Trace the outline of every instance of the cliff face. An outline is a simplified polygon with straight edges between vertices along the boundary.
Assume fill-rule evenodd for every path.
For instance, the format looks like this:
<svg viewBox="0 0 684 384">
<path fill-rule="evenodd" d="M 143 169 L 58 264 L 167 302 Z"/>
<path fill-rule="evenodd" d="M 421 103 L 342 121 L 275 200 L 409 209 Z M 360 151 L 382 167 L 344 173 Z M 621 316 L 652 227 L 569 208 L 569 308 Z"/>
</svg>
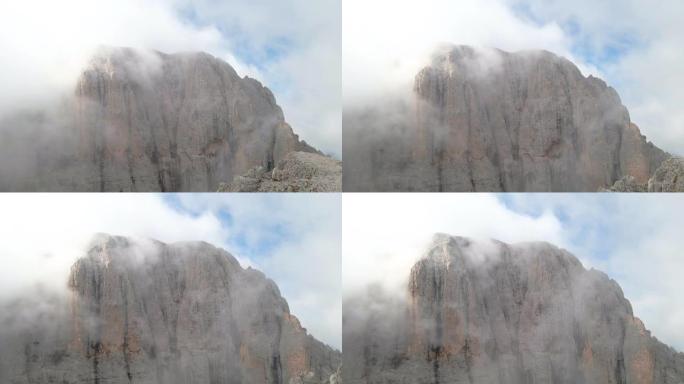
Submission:
<svg viewBox="0 0 684 384">
<path fill-rule="evenodd" d="M 360 113 L 349 116 L 344 125 L 351 130 L 345 138 L 345 148 L 356 156 L 345 156 L 350 163 L 345 164 L 345 186 L 351 189 L 453 191 L 593 191 L 611 185 L 623 176 L 631 175 L 640 183 L 645 183 L 658 166 L 668 155 L 647 141 L 630 119 L 616 92 L 602 81 L 591 76 L 586 79 L 572 62 L 544 51 L 511 53 L 457 46 L 435 55 L 432 63 L 416 76 L 414 85 L 415 105 L 403 105 L 389 113 L 382 111 L 376 116 Z"/>
<path fill-rule="evenodd" d="M 106 191 L 216 191 L 220 182 L 226 182 L 256 166 L 271 169 L 291 151 L 316 151 L 299 139 L 284 120 L 283 114 L 272 93 L 257 81 L 246 77 L 242 78 L 225 62 L 204 53 L 166 54 L 121 48 L 108 48 L 100 51 L 81 75 L 74 95 L 66 104 L 58 123 L 63 124 L 56 141 L 38 150 L 28 145 L 37 139 L 29 136 L 24 151 L 36 151 L 34 158 L 23 161 L 34 165 L 13 178 L 5 172 L 0 179 L 2 189 L 29 190 Z M 39 124 L 35 120 L 26 125 Z"/>
<path fill-rule="evenodd" d="M 484 245 L 467 239 L 440 235 L 436 237 L 430 250 L 411 270 L 406 301 L 395 301 L 378 295 L 345 303 L 344 356 L 344 378 L 347 383 L 645 383 L 653 384 L 681 382 L 684 378 L 684 356 L 656 340 L 632 312 L 631 306 L 616 283 L 601 272 L 585 270 L 577 259 L 565 251 L 545 243 L 534 243 L 510 245 L 497 242 Z M 364 305 L 375 310 L 366 312 L 356 309 Z"/>
<path fill-rule="evenodd" d="M 327 383 L 340 365 L 340 354 L 311 337 L 290 312 L 276 285 L 257 270 L 242 268 L 231 255 L 206 243 L 181 243 L 173 244 L 133 242 L 126 238 L 102 236 L 92 246 L 87 255 L 72 266 L 69 287 L 72 292 L 68 311 L 48 310 L 51 320 L 29 326 L 12 336 L 3 335 L 10 340 L 0 348 L 1 362 L 0 381 L 15 383 L 237 383 L 291 384 L 304 382 Z"/>
</svg>

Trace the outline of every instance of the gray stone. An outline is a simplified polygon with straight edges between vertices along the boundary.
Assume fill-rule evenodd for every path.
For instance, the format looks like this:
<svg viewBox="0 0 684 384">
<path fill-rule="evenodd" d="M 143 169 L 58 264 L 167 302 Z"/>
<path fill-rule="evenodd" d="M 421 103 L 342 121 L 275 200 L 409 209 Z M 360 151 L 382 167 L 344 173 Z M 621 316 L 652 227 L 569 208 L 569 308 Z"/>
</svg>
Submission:
<svg viewBox="0 0 684 384">
<path fill-rule="evenodd" d="M 684 356 L 654 338 L 638 318 L 634 317 L 631 306 L 617 283 L 599 271 L 585 269 L 574 255 L 547 243 L 506 244 L 499 242 L 479 242 L 464 238 L 438 235 L 423 258 L 414 265 L 411 271 L 405 300 L 372 288 L 365 297 L 354 297 L 344 302 L 344 379 L 346 383 L 475 383 L 488 384 L 547 383 L 564 384 L 593 383 L 612 384 L 637 383 L 646 384 L 679 383 L 684 381 Z"/>
<path fill-rule="evenodd" d="M 331 158 L 317 153 L 297 152 L 290 152 L 270 173 L 263 167 L 253 168 L 244 175 L 235 178 L 231 184 L 220 184 L 219 192 L 340 192 L 342 187 L 342 166 L 340 161 Z"/>
<path fill-rule="evenodd" d="M 637 183 L 646 183 L 653 172 L 668 155 L 647 141 L 630 118 L 617 93 L 603 81 L 592 76 L 586 77 L 570 61 L 545 51 L 529 51 L 510 53 L 494 49 L 477 49 L 465 46 L 452 46 L 435 54 L 431 64 L 415 76 L 414 93 L 409 102 L 392 96 L 375 105 L 345 110 L 343 123 L 344 189 L 351 191 L 594 191 L 613 184 L 624 176 L 633 176 Z"/>
<path fill-rule="evenodd" d="M 270 170 L 291 151 L 316 151 L 299 138 L 285 121 L 272 93 L 257 81 L 248 77 L 240 78 L 232 67 L 223 61 L 204 53 L 189 53 L 167 54 L 123 48 L 103 48 L 91 61 L 80 77 L 73 95 L 54 111 L 19 115 L 0 121 L 0 190 L 37 191 L 216 191 L 220 182 L 228 182 L 258 165 Z"/>
<path fill-rule="evenodd" d="M 674 157 L 665 161 L 656 171 L 648 182 L 648 192 L 684 192 L 684 158 L 678 158 Z"/>
<path fill-rule="evenodd" d="M 266 384 L 327 383 L 340 365 L 341 354 L 311 337 L 289 310 L 275 283 L 252 268 L 243 269 L 229 253 L 205 243 L 182 243 L 168 244 L 101 235 L 93 242 L 87 254 L 72 267 L 69 279 L 70 298 L 45 300 L 40 306 L 25 306 L 36 302 L 35 296 L 20 303 L 11 311 L 3 311 L 0 332 L 0 381 L 4 383 L 163 383 L 167 384 L 214 383 L 261 383 Z M 21 316 L 31 311 L 31 316 Z"/>
</svg>

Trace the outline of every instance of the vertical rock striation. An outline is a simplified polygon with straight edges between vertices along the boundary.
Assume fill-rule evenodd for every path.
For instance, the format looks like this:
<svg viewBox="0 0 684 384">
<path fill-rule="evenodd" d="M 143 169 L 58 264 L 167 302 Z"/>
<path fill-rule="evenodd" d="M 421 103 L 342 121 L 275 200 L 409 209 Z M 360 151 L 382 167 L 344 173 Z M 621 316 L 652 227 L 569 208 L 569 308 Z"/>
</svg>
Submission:
<svg viewBox="0 0 684 384">
<path fill-rule="evenodd" d="M 504 244 L 499 242 L 485 243 L 462 238 L 438 235 L 424 258 L 416 263 L 410 273 L 407 300 L 401 301 L 378 293 L 345 302 L 344 347 L 344 377 L 346 383 L 554 383 L 657 384 L 682 382 L 684 378 L 684 356 L 656 340 L 633 313 L 619 286 L 604 274 L 594 270 L 586 271 L 574 256 L 547 243 Z"/>
<path fill-rule="evenodd" d="M 53 320 L 31 325 L 14 335 L 3 335 L 9 342 L 0 346 L 0 381 L 11 383 L 163 383 L 167 384 L 216 383 L 294 384 L 299 383 L 327 383 L 340 365 L 340 354 L 311 337 L 290 312 L 275 283 L 256 270 L 242 268 L 231 255 L 206 243 L 187 243 L 165 244 L 152 241 L 144 242 L 103 235 L 94 242 L 87 255 L 72 267 L 69 282 L 71 292 L 69 311 L 49 310 Z"/>
<path fill-rule="evenodd" d="M 585 78 L 576 66 L 569 61 L 545 51 L 508 52 L 456 45 L 434 55 L 431 65 L 418 72 L 414 85 L 415 104 L 347 114 L 345 122 L 345 159 L 345 188 L 352 190 L 496 191 L 594 191 L 611 185 L 624 176 L 631 175 L 639 183 L 645 183 L 658 166 L 668 155 L 647 141 L 630 119 L 616 92 L 601 80 L 591 76 Z"/>
</svg>

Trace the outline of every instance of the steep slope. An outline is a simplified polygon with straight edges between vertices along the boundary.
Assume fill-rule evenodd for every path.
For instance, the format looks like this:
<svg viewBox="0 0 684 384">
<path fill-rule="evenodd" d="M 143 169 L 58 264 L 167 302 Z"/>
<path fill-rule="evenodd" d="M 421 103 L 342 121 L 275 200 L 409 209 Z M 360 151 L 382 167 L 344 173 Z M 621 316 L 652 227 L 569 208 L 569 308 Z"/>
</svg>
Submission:
<svg viewBox="0 0 684 384">
<path fill-rule="evenodd" d="M 658 166 L 668 155 L 647 141 L 632 122 L 617 93 L 600 79 L 583 76 L 576 66 L 569 61 L 545 51 L 508 52 L 462 46 L 453 46 L 434 55 L 431 65 L 417 73 L 414 85 L 414 101 L 408 104 L 397 101 L 398 105 L 347 112 L 345 116 L 345 190 L 498 191 L 595 191 L 601 187 L 611 186 L 623 176 L 632 175 L 639 183 L 645 183 Z"/>
<path fill-rule="evenodd" d="M 4 190 L 127 191 L 216 191 L 220 182 L 226 182 L 256 166 L 271 169 L 291 151 L 316 151 L 299 139 L 284 120 L 283 113 L 271 92 L 257 81 L 248 77 L 240 78 L 230 65 L 205 53 L 166 54 L 122 48 L 102 48 L 92 59 L 78 81 L 74 94 L 55 115 L 22 116 L 20 121 L 10 119 L 0 125 L 27 126 L 51 125 L 50 129 L 27 133 L 17 129 L 1 129 L 2 134 L 20 137 L 4 137 L 3 142 L 16 144 L 2 149 L 5 153 L 15 151 L 13 165 L 0 167 L 0 188 Z M 17 175 L 13 173 L 19 159 L 24 163 Z M 55 135 L 49 141 L 40 135 Z"/>
<path fill-rule="evenodd" d="M 7 314 L 1 329 L 3 340 L 0 350 L 0 381 L 10 383 L 251 383 L 277 384 L 286 383 L 327 383 L 339 367 L 341 355 L 306 333 L 281 296 L 275 284 L 261 273 L 250 268 L 244 270 L 231 255 L 206 243 L 187 243 L 165 244 L 151 241 L 145 242 L 103 235 L 94 241 L 86 256 L 73 265 L 69 282 L 71 296 L 68 302 L 55 302 L 39 316 L 27 321 L 18 314 Z"/>
<path fill-rule="evenodd" d="M 528 243 L 511 245 L 498 242 L 486 243 L 438 234 L 426 255 L 411 268 L 406 301 L 376 293 L 366 298 L 357 298 L 345 303 L 344 344 L 344 378 L 346 383 L 561 383 L 643 384 L 679 383 L 684 379 L 684 356 L 656 340 L 633 313 L 619 286 L 604 274 L 594 270 L 586 271 L 574 256 L 547 243 Z"/>
</svg>

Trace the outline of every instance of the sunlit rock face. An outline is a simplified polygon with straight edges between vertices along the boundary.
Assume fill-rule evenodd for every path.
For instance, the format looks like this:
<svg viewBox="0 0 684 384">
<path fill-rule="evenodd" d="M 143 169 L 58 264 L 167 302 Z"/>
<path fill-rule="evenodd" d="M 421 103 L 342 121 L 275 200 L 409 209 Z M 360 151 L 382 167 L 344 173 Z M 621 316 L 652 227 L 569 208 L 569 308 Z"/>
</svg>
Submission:
<svg viewBox="0 0 684 384">
<path fill-rule="evenodd" d="M 346 383 L 514 383 L 646 383 L 653 384 L 682 382 L 684 378 L 684 356 L 656 340 L 636 316 L 617 283 L 598 271 L 585 269 L 577 259 L 566 251 L 546 243 L 507 244 L 496 241 L 489 242 L 439 235 L 423 258 L 412 267 L 405 298 L 372 290 L 369 295 L 346 301 L 344 307 L 344 378 Z"/>
<path fill-rule="evenodd" d="M 271 92 L 257 81 L 247 77 L 241 78 L 229 64 L 208 54 L 200 53 L 167 54 L 123 48 L 102 48 L 92 59 L 81 75 L 73 95 L 51 115 L 23 116 L 0 123 L 8 127 L 2 131 L 7 148 L 3 151 L 18 151 L 16 161 L 0 167 L 0 188 L 8 190 L 123 191 L 216 191 L 220 182 L 226 182 L 258 165 L 270 169 L 292 151 L 315 151 L 292 132 Z M 49 142 L 38 136 L 55 135 Z M 27 127 L 35 133 L 30 133 L 18 126 Z"/>
<path fill-rule="evenodd" d="M 4 339 L 0 347 L 0 380 L 4 383 L 236 383 L 275 384 L 304 383 L 327 383 L 340 366 L 341 354 L 309 336 L 289 309 L 273 281 L 251 268 L 243 269 L 231 255 L 206 243 L 185 243 L 165 244 L 154 241 L 142 241 L 104 235 L 95 240 L 87 254 L 73 265 L 68 283 L 70 299 L 46 304 L 40 316 L 28 320 L 5 315 L 0 333 Z"/>
<path fill-rule="evenodd" d="M 345 112 L 345 190 L 488 191 L 595 191 L 601 187 L 608 187 L 624 176 L 630 175 L 640 183 L 646 183 L 656 168 L 668 155 L 647 141 L 630 119 L 616 92 L 601 80 L 591 76 L 585 78 L 572 62 L 544 51 L 533 51 L 510 53 L 494 49 L 478 49 L 466 46 L 451 46 L 435 54 L 431 63 L 416 75 L 411 100 L 379 101 L 377 105 Z"/>
</svg>

